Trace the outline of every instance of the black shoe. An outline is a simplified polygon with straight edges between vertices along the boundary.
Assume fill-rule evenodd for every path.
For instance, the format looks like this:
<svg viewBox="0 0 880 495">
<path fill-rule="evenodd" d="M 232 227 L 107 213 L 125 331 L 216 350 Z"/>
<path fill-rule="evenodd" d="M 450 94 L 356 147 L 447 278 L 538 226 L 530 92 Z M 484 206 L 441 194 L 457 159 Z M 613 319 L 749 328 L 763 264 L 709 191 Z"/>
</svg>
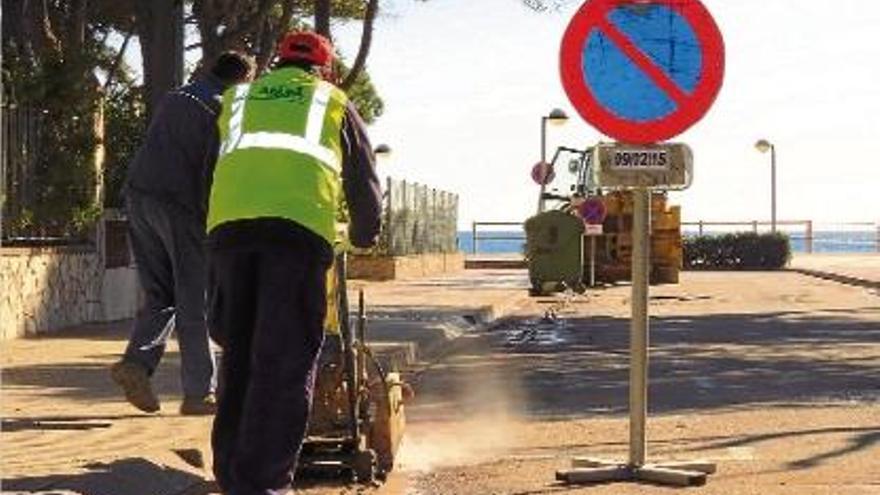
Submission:
<svg viewBox="0 0 880 495">
<path fill-rule="evenodd" d="M 144 412 L 153 413 L 159 411 L 160 407 L 159 401 L 152 389 L 150 379 L 146 369 L 142 366 L 132 362 L 124 361 L 120 361 L 111 366 L 111 377 L 124 391 L 126 399 L 135 407 Z"/>
<path fill-rule="evenodd" d="M 182 402 L 180 408 L 180 414 L 188 416 L 204 416 L 216 414 L 217 406 L 216 399 L 214 394 L 208 394 L 207 396 L 201 397 L 185 397 Z"/>
</svg>

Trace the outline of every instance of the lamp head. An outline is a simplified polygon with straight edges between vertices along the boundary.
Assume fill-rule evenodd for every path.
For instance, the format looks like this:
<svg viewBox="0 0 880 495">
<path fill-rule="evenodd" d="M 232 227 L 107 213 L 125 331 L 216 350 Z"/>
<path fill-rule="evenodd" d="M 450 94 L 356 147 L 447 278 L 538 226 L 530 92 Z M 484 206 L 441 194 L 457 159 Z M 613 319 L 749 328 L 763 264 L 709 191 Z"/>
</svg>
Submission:
<svg viewBox="0 0 880 495">
<path fill-rule="evenodd" d="M 552 110 L 546 118 L 551 124 L 556 125 L 562 125 L 566 123 L 569 118 L 567 114 L 562 110 L 557 108 Z"/>
<path fill-rule="evenodd" d="M 376 146 L 374 150 L 374 154 L 379 158 L 387 158 L 392 154 L 392 150 L 390 146 L 383 143 Z"/>
<path fill-rule="evenodd" d="M 755 146 L 758 151 L 764 153 L 765 153 L 771 149 L 773 145 L 768 141 L 765 139 L 760 139 L 760 140 L 756 142 Z"/>
</svg>

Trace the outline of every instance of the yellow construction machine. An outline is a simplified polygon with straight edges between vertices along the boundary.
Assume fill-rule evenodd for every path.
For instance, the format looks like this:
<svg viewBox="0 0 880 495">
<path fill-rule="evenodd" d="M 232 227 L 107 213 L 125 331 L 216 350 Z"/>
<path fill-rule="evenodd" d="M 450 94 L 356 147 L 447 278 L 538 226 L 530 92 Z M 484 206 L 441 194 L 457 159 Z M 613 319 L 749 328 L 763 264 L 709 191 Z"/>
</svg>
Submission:
<svg viewBox="0 0 880 495">
<path fill-rule="evenodd" d="M 325 324 L 326 331 L 325 342 L 319 362 L 311 416 L 299 463 L 299 473 L 307 477 L 322 476 L 337 478 L 341 477 L 362 483 L 370 483 L 377 479 L 384 479 L 393 468 L 405 427 L 404 396 L 412 394 L 398 372 L 386 369 L 373 353 L 367 341 L 367 322 L 363 289 L 359 293 L 355 328 L 350 323 L 346 278 L 346 256 L 344 252 L 337 255 L 333 267 L 328 274 L 328 317 Z"/>
<path fill-rule="evenodd" d="M 526 243 L 525 252 L 531 283 L 531 292 L 535 295 L 562 290 L 566 288 L 581 291 L 592 282 L 599 283 L 611 283 L 630 280 L 631 266 L 633 210 L 633 194 L 629 191 L 604 188 L 597 184 L 591 164 L 591 147 L 584 150 L 560 147 L 555 154 L 551 165 L 556 175 L 542 191 L 539 201 L 539 212 L 525 222 Z M 682 265 L 681 212 L 680 206 L 669 206 L 667 192 L 656 192 L 652 194 L 651 217 L 651 283 L 677 283 Z M 601 233 L 588 233 L 582 218 L 578 217 L 578 206 L 589 200 L 602 202 L 606 215 L 601 224 Z"/>
</svg>

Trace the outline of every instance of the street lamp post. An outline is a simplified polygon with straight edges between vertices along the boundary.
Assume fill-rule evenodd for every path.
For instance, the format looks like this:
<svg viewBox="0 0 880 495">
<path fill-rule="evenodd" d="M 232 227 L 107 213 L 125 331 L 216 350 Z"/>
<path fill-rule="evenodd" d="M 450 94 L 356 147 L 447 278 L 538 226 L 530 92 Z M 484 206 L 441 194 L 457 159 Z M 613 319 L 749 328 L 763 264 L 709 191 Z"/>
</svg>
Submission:
<svg viewBox="0 0 880 495">
<path fill-rule="evenodd" d="M 388 158 L 392 154 L 392 150 L 390 146 L 384 143 L 383 143 L 376 146 L 374 150 L 374 155 L 378 158 L 382 159 L 383 158 Z"/>
<path fill-rule="evenodd" d="M 569 117 L 567 115 L 563 110 L 556 108 L 551 111 L 548 115 L 541 117 L 541 164 L 546 163 L 547 155 L 546 142 L 547 124 L 549 122 L 554 125 L 562 125 L 566 123 Z M 538 213 L 544 212 L 544 202 L 543 198 L 546 188 L 546 184 L 542 183 L 541 185 L 538 203 Z"/>
<path fill-rule="evenodd" d="M 762 153 L 766 153 L 768 150 L 771 154 L 771 232 L 775 233 L 777 229 L 777 222 L 776 177 L 776 153 L 774 144 L 765 139 L 760 139 L 755 145 L 756 149 Z"/>
<path fill-rule="evenodd" d="M 383 225 L 380 234 L 385 241 L 390 246 L 389 228 L 391 227 L 392 217 L 392 209 L 393 205 L 392 200 L 393 181 L 390 176 L 386 176 L 386 187 L 382 194 L 382 208 L 384 211 Z M 392 154 L 393 150 L 387 143 L 380 143 L 372 150 L 377 161 L 377 165 L 388 160 Z"/>
</svg>

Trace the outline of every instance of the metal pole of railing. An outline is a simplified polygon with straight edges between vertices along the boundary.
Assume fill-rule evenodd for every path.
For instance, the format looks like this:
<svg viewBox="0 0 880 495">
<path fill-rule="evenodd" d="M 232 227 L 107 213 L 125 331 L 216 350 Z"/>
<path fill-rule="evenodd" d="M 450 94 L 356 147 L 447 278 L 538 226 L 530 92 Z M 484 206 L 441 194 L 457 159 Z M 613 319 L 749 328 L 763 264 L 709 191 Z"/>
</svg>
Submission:
<svg viewBox="0 0 880 495">
<path fill-rule="evenodd" d="M 393 233 L 394 229 L 393 198 L 393 181 L 391 177 L 387 177 L 386 180 L 385 205 L 385 213 L 386 217 L 385 222 L 384 236 L 386 255 L 391 255 L 395 254 L 393 245 L 394 241 L 394 237 Z"/>
<path fill-rule="evenodd" d="M 411 233 L 409 229 L 411 212 L 409 201 L 409 194 L 407 182 L 405 179 L 401 181 L 401 191 L 402 195 L 401 202 L 403 206 L 403 224 L 402 228 L 404 233 L 401 237 L 401 245 L 400 252 L 395 253 L 395 255 L 410 255 L 410 245 Z"/>
<path fill-rule="evenodd" d="M 547 117 L 542 116 L 541 121 L 541 167 L 546 161 L 546 131 Z M 537 209 L 539 214 L 544 211 L 545 204 L 543 198 L 546 188 L 545 182 L 547 182 L 543 176 L 542 179 L 540 189 Z"/>
<path fill-rule="evenodd" d="M 755 219 L 752 223 L 753 228 L 753 232 L 756 234 L 758 234 L 758 221 L 756 220 Z"/>
<path fill-rule="evenodd" d="M 809 219 L 806 223 L 806 235 L 805 244 L 806 252 L 810 254 L 813 253 L 813 221 Z"/>
<path fill-rule="evenodd" d="M 477 254 L 477 222 L 473 222 L 472 225 L 472 254 Z"/>
<path fill-rule="evenodd" d="M 704 229 L 703 225 L 704 223 L 701 219 L 698 223 L 699 227 L 699 236 L 703 236 L 704 234 Z"/>
<path fill-rule="evenodd" d="M 876 226 L 876 250 L 879 254 L 880 252 L 880 224 L 879 222 Z"/>
<path fill-rule="evenodd" d="M 777 228 L 777 199 L 776 184 L 777 180 L 776 165 L 776 154 L 775 145 L 771 144 L 771 182 L 772 186 L 771 195 L 771 232 L 776 234 Z"/>
</svg>

